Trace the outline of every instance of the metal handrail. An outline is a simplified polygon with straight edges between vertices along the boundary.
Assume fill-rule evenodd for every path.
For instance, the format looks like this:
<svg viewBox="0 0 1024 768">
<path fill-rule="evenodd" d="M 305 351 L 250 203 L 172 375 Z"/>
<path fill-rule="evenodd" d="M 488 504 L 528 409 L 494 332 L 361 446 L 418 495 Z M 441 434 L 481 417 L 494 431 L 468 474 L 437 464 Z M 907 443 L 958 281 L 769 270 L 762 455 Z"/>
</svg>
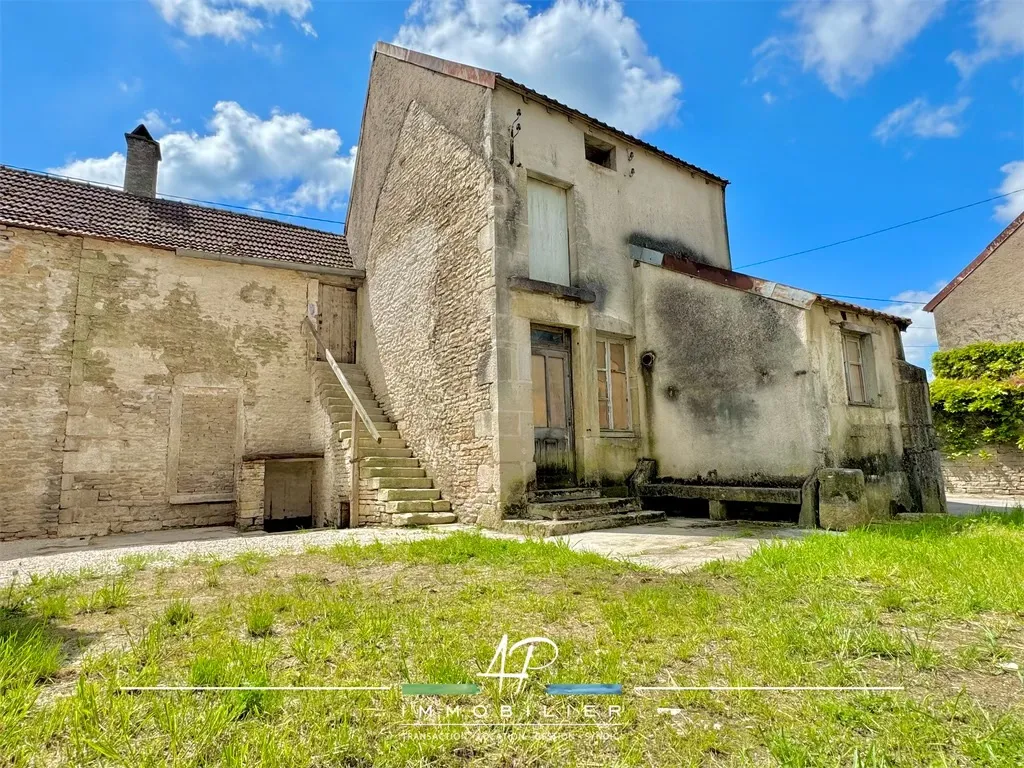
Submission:
<svg viewBox="0 0 1024 768">
<path fill-rule="evenodd" d="M 307 316 L 304 320 L 317 344 L 323 349 L 328 363 L 352 403 L 354 411 L 363 423 L 374 440 L 379 444 L 382 440 L 380 433 L 375 427 L 340 367 L 320 336 L 311 319 Z M 352 439 L 356 438 L 354 427 Z"/>
</svg>

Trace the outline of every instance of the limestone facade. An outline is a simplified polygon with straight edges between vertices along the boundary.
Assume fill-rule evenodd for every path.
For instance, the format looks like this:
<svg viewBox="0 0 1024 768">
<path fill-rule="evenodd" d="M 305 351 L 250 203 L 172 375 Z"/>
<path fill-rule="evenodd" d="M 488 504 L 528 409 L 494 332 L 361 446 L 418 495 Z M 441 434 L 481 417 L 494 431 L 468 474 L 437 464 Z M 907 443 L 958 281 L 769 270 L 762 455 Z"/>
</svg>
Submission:
<svg viewBox="0 0 1024 768">
<path fill-rule="evenodd" d="M 0 435 L 4 449 L 0 464 L 0 538 L 104 534 L 210 524 L 235 524 L 237 515 L 250 528 L 262 519 L 250 457 L 323 453 L 327 436 L 318 428 L 310 381 L 310 345 L 301 323 L 318 295 L 318 276 L 309 272 L 180 256 L 169 250 L 6 226 L 0 230 Z M 340 490 L 318 494 L 317 506 L 337 505 Z"/>
</svg>

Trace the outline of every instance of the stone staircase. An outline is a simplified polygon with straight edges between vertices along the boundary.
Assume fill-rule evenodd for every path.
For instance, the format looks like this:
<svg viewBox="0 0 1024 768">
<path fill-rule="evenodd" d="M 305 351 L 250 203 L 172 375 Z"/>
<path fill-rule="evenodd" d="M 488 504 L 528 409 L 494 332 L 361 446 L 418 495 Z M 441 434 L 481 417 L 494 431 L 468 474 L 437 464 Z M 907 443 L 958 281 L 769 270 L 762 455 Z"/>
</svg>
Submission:
<svg viewBox="0 0 1024 768">
<path fill-rule="evenodd" d="M 456 521 L 450 502 L 441 498 L 441 494 L 393 423 L 377 402 L 364 371 L 358 365 L 340 364 L 341 369 L 382 438 L 378 445 L 361 423 L 359 431 L 360 480 L 358 492 L 360 525 L 416 526 L 451 523 Z M 317 396 L 330 417 L 332 430 L 346 457 L 351 447 L 351 425 L 352 403 L 327 362 L 317 362 L 314 371 Z"/>
<path fill-rule="evenodd" d="M 643 511 L 638 500 L 634 498 L 619 498 L 601 497 L 599 489 L 587 488 L 572 488 L 535 492 L 523 518 L 503 520 L 502 529 L 511 532 L 534 536 L 556 536 L 592 530 L 642 524 L 664 520 L 666 516 L 663 511 Z"/>
</svg>

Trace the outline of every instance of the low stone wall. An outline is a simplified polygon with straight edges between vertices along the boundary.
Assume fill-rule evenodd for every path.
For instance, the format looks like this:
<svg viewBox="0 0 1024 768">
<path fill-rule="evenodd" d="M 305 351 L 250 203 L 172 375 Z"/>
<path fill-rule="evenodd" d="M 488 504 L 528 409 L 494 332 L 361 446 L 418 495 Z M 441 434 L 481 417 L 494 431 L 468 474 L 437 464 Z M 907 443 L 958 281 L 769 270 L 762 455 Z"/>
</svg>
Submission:
<svg viewBox="0 0 1024 768">
<path fill-rule="evenodd" d="M 1024 496 L 1024 452 L 1013 446 L 1005 445 L 988 445 L 982 449 L 986 457 L 975 455 L 953 459 L 943 459 L 942 466 L 948 492 L 984 495 L 998 495 Z"/>
</svg>

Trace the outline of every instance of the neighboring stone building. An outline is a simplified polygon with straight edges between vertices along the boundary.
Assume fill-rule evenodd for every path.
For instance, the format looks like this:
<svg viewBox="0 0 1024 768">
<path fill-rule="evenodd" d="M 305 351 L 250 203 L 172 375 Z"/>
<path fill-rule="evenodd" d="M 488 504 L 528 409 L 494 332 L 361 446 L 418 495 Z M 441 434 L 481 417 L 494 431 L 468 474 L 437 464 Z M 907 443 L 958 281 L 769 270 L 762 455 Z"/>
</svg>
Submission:
<svg viewBox="0 0 1024 768">
<path fill-rule="evenodd" d="M 971 262 L 924 307 L 934 315 L 940 351 L 980 342 L 1001 342 L 1024 341 L 1024 212 L 1022 212 Z M 988 445 L 976 455 L 943 461 L 943 470 L 949 491 L 960 493 L 1024 496 L 1024 452 L 1012 445 Z"/>
<path fill-rule="evenodd" d="M 1024 212 L 1022 212 L 971 262 L 925 306 L 925 310 L 934 314 L 939 347 L 944 350 L 984 341 L 1003 342 L 1024 340 Z"/>
<path fill-rule="evenodd" d="M 899 333 L 910 321 L 732 272 L 722 179 L 493 72 L 470 67 L 380 43 L 373 59 L 346 230 L 357 266 L 367 270 L 360 301 L 360 360 L 376 393 L 460 516 L 492 524 L 526 516 L 520 527 L 552 532 L 645 518 L 627 492 L 708 499 L 713 514 L 724 514 L 723 503 L 803 503 L 805 523 L 814 519 L 813 479 L 822 467 L 862 474 L 859 487 L 895 508 L 936 511 L 945 507 L 923 370 L 905 363 Z"/>
<path fill-rule="evenodd" d="M 371 403 L 365 378 L 355 367 L 355 295 L 364 273 L 354 268 L 344 236 L 226 211 L 154 198 L 160 147 L 141 126 L 129 135 L 125 192 L 0 167 L 0 503 L 0 538 L 101 534 L 209 524 L 275 528 L 346 523 L 350 500 L 347 458 L 350 405 L 303 325 L 310 314 L 359 393 L 366 394 L 368 413 L 386 438 L 364 454 L 367 502 L 360 522 L 380 522 L 378 507 L 401 514 L 405 500 L 389 500 L 371 476 L 391 474 L 396 463 L 404 467 L 399 483 L 408 498 L 439 496 L 380 409 Z M 440 513 L 445 503 L 428 501 Z"/>
<path fill-rule="evenodd" d="M 895 509 L 939 511 L 945 506 L 923 371 L 904 361 L 900 332 L 910 321 L 732 271 L 725 211 L 725 180 L 492 72 L 378 43 L 372 64 L 345 236 L 154 197 L 161 148 L 141 126 L 129 135 L 124 192 L 0 167 L 0 538 L 104 533 L 233 522 L 241 528 L 466 522 L 553 533 L 660 518 L 669 499 L 706 508 L 713 517 L 787 509 L 804 524 L 842 527 Z"/>
</svg>

